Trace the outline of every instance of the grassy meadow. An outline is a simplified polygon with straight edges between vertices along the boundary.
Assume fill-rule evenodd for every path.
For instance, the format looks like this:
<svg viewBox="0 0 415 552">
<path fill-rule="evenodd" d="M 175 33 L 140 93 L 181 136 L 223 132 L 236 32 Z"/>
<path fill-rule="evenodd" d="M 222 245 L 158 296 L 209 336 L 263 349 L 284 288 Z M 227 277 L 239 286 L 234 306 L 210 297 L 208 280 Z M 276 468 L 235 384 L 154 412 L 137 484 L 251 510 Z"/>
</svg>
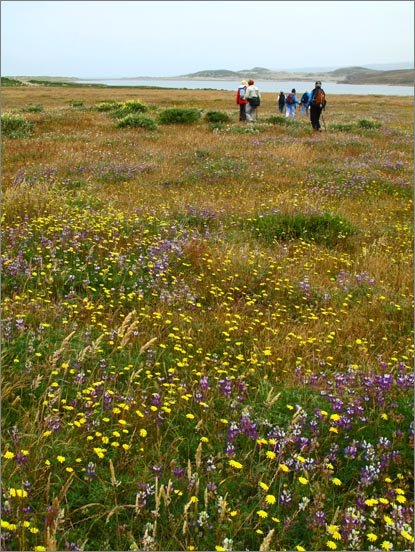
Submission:
<svg viewBox="0 0 415 552">
<path fill-rule="evenodd" d="M 31 86 L 2 88 L 2 550 L 122 551 L 355 550 L 413 550 L 413 97 L 328 96 L 322 133 L 313 133 L 308 118 L 297 109 L 295 120 L 287 122 L 277 109 L 277 94 L 265 93 L 255 124 L 240 123 L 234 91 Z"/>
</svg>

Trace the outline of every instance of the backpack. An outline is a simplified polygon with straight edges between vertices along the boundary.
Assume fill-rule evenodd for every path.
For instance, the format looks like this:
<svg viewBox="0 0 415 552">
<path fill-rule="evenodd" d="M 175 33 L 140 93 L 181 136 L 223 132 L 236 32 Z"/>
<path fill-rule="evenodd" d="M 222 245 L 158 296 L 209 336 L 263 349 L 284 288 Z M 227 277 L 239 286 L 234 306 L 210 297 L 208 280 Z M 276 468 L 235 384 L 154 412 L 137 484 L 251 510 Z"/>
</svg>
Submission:
<svg viewBox="0 0 415 552">
<path fill-rule="evenodd" d="M 325 92 L 321 88 L 317 88 L 314 93 L 312 101 L 313 106 L 314 105 L 318 105 L 324 108 L 326 105 Z"/>
<path fill-rule="evenodd" d="M 287 94 L 286 99 L 286 104 L 291 105 L 295 103 L 294 101 L 294 97 L 292 93 L 288 93 L 290 94 Z"/>
<path fill-rule="evenodd" d="M 259 96 L 255 96 L 248 98 L 249 104 L 253 107 L 258 107 L 260 104 L 260 100 Z"/>
<path fill-rule="evenodd" d="M 239 90 L 239 99 L 241 100 L 245 100 L 246 88 L 244 87 L 240 87 Z"/>
<path fill-rule="evenodd" d="M 301 98 L 301 103 L 305 104 L 308 103 L 308 96 L 307 92 L 304 92 Z"/>
</svg>

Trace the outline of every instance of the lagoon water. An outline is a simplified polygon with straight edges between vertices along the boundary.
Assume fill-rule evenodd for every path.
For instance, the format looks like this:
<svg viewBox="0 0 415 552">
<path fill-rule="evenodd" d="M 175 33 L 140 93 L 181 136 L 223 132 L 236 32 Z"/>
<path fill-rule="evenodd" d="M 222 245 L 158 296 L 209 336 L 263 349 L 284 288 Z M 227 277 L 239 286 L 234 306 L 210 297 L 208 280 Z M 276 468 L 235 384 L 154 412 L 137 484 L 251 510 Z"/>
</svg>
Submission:
<svg viewBox="0 0 415 552">
<path fill-rule="evenodd" d="M 126 86 L 141 87 L 139 86 L 184 89 L 209 89 L 231 91 L 236 90 L 241 81 L 217 80 L 184 80 L 162 79 L 109 79 L 95 80 L 79 80 L 80 83 L 90 83 L 103 84 L 109 86 Z M 352 95 L 359 95 L 414 96 L 414 86 L 376 85 L 365 85 L 339 84 L 331 82 L 323 83 L 323 88 L 327 94 Z M 300 93 L 306 90 L 311 91 L 314 86 L 314 82 L 308 81 L 263 81 L 257 80 L 255 83 L 261 91 L 278 93 L 281 91 L 287 92 L 294 88 Z"/>
</svg>

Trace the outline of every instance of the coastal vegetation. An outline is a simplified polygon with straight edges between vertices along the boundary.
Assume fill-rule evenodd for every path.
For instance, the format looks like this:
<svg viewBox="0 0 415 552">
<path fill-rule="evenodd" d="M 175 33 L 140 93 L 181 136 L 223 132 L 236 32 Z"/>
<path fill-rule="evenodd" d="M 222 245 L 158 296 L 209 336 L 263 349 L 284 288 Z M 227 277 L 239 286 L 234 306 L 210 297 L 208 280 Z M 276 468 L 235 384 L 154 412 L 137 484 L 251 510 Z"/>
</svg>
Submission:
<svg viewBox="0 0 415 552">
<path fill-rule="evenodd" d="M 413 97 L 329 96 L 321 133 L 313 133 L 309 119 L 298 112 L 291 122 L 278 113 L 277 94 L 264 93 L 255 123 L 240 123 L 234 92 L 96 87 L 9 86 L 2 90 L 2 549 L 21 551 L 210 550 L 221 552 L 236 550 L 406 550 L 413 549 Z"/>
</svg>

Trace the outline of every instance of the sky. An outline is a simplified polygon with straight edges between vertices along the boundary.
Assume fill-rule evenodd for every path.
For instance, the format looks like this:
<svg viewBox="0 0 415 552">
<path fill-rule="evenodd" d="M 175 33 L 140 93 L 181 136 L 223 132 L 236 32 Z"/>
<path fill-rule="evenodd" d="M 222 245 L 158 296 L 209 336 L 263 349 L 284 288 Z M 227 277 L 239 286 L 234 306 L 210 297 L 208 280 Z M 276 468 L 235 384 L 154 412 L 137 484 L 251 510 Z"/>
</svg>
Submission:
<svg viewBox="0 0 415 552">
<path fill-rule="evenodd" d="M 263 67 L 274 71 L 303 68 L 331 68 L 412 62 L 414 47 L 414 1 L 341 1 L 245 1 L 193 1 L 157 0 L 39 1 L 1 0 L 1 76 L 57 76 L 82 78 L 173 77 L 205 70 L 225 69 L 233 71 Z"/>
</svg>

